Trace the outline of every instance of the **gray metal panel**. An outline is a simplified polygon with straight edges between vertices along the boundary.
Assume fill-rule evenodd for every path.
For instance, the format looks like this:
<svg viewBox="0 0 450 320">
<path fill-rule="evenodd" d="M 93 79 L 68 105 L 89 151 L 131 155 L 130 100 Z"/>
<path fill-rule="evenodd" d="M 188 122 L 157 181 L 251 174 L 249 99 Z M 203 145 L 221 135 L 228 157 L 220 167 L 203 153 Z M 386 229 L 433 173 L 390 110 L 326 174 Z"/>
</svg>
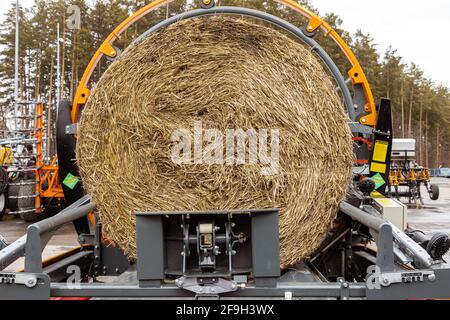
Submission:
<svg viewBox="0 0 450 320">
<path fill-rule="evenodd" d="M 435 280 L 432 281 L 425 277 L 423 282 L 404 283 L 392 284 L 387 287 L 381 287 L 381 289 L 366 289 L 367 299 L 378 300 L 393 300 L 416 299 L 450 299 L 450 269 L 442 269 L 440 270 L 433 270 L 436 276 Z M 423 271 L 422 269 L 417 271 Z"/>
<path fill-rule="evenodd" d="M 367 135 L 371 135 L 373 133 L 374 129 L 371 127 L 364 125 L 363 125 L 358 122 L 348 122 L 348 124 L 353 134 L 354 133 L 362 133 Z"/>
<path fill-rule="evenodd" d="M 139 288 L 138 286 L 105 284 L 80 284 L 80 289 L 74 290 L 69 289 L 67 284 L 51 283 L 51 295 L 54 297 L 71 297 L 75 296 L 98 297 L 126 297 L 133 298 L 142 297 L 159 299 L 170 297 L 180 299 L 184 298 L 195 299 L 195 295 L 187 290 L 181 289 L 173 285 L 166 285 L 156 288 Z M 271 288 L 257 287 L 249 285 L 245 288 L 226 294 L 220 295 L 220 298 L 228 299 L 233 298 L 275 298 L 284 299 L 287 293 L 291 293 L 294 298 L 304 297 L 307 298 L 334 298 L 339 299 L 342 294 L 342 283 L 283 283 Z M 363 283 L 348 283 L 346 290 L 350 298 L 361 298 L 365 297 L 366 291 L 366 285 Z"/>
<path fill-rule="evenodd" d="M 30 273 L 42 273 L 42 253 L 41 238 L 40 234 L 41 232 L 40 228 L 36 225 L 30 225 L 27 230 L 27 237 L 25 253 L 25 272 Z"/>
<path fill-rule="evenodd" d="M 37 283 L 34 287 L 30 288 L 22 284 L 12 284 L 0 283 L 0 300 L 48 300 L 50 297 L 50 280 L 48 275 L 42 274 L 34 274 L 37 279 Z"/>
<path fill-rule="evenodd" d="M 394 261 L 393 242 L 392 229 L 389 223 L 385 223 L 381 225 L 377 245 L 377 250 L 378 250 L 376 258 L 376 263 L 382 273 L 387 272 L 392 272 L 395 270 Z"/>
<path fill-rule="evenodd" d="M 130 261 L 120 248 L 112 246 L 108 246 L 102 243 L 101 246 L 101 255 L 102 275 L 118 275 L 126 271 L 130 266 Z"/>
<path fill-rule="evenodd" d="M 255 278 L 276 277 L 280 276 L 279 231 L 279 222 L 278 211 L 273 211 L 269 213 L 260 213 L 252 215 L 252 229 L 251 233 L 252 251 L 252 264 L 253 274 Z"/>
<path fill-rule="evenodd" d="M 364 90 L 361 84 L 354 84 L 353 87 L 354 94 L 353 101 L 355 106 L 357 106 L 356 112 L 357 118 L 353 120 L 355 120 L 359 122 L 359 119 L 361 116 L 366 114 L 365 107 L 368 101 L 367 100 L 365 95 Z"/>
<path fill-rule="evenodd" d="M 139 257 L 137 265 L 138 280 L 144 282 L 155 280 L 164 280 L 164 275 L 165 267 L 164 263 L 165 259 L 163 225 L 161 215 L 137 215 L 136 220 L 137 257 Z"/>
</svg>

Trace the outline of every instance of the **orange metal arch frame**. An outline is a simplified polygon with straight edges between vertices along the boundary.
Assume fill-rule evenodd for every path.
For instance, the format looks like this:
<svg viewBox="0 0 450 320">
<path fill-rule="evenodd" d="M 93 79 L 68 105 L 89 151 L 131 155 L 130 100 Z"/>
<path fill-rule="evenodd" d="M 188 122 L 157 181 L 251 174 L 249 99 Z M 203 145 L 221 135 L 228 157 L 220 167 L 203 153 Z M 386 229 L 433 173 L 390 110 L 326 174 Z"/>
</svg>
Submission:
<svg viewBox="0 0 450 320">
<path fill-rule="evenodd" d="M 352 66 L 348 73 L 353 85 L 361 85 L 367 102 L 365 110 L 368 114 L 360 119 L 361 123 L 370 126 L 375 126 L 377 117 L 374 99 L 368 81 L 362 68 L 356 57 L 352 51 L 336 31 L 328 24 L 312 12 L 293 0 L 272 0 L 290 8 L 309 19 L 308 25 L 306 26 L 307 32 L 312 32 L 320 28 L 329 37 L 337 44 Z M 105 56 L 112 58 L 116 57 L 117 53 L 113 46 L 114 43 L 120 36 L 124 32 L 132 25 L 152 11 L 162 6 L 172 2 L 175 0 L 156 0 L 151 3 L 143 7 L 121 23 L 105 40 L 90 61 L 83 75 L 77 90 L 73 103 L 71 118 L 73 123 L 77 122 L 80 108 L 85 105 L 90 94 L 90 90 L 88 87 L 89 80 L 100 60 Z"/>
</svg>

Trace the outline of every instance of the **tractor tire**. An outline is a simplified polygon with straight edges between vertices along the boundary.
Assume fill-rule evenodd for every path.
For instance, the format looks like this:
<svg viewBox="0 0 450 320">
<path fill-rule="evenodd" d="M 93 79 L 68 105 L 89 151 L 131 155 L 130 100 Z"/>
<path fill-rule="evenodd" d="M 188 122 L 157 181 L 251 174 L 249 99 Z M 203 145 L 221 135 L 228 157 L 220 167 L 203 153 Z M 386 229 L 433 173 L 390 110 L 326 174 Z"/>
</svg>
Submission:
<svg viewBox="0 0 450 320">
<path fill-rule="evenodd" d="M 18 198 L 18 210 L 25 212 L 19 214 L 23 221 L 28 222 L 36 222 L 40 219 L 35 210 L 27 211 L 35 207 L 35 197 L 28 197 L 26 198 Z M 19 189 L 19 197 L 31 196 L 35 194 L 35 185 L 21 185 Z"/>
<path fill-rule="evenodd" d="M 1 194 L 5 193 L 8 187 L 8 173 L 6 169 L 4 168 L 0 168 L 0 194 Z"/>
<path fill-rule="evenodd" d="M 5 214 L 7 206 L 7 198 L 5 194 L 6 193 L 2 193 L 1 195 L 0 193 L 0 220 L 2 220 Z M 0 240 L 1 242 L 1 238 Z"/>
<path fill-rule="evenodd" d="M 430 187 L 430 199 L 433 200 L 438 200 L 439 196 L 439 186 L 435 184 L 431 184 Z"/>
<path fill-rule="evenodd" d="M 7 199 L 7 206 L 11 212 L 12 210 L 13 212 L 18 211 L 18 199 L 16 198 L 9 198 L 12 197 L 16 197 L 20 194 L 19 193 L 20 186 L 16 185 L 9 185 L 7 191 L 8 198 Z"/>
</svg>

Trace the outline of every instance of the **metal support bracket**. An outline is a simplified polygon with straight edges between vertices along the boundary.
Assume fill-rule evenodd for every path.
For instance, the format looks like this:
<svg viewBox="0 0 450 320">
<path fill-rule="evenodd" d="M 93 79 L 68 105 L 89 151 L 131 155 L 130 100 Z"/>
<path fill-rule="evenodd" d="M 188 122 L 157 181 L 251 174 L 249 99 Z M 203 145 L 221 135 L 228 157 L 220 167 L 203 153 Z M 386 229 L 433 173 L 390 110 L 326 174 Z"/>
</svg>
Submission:
<svg viewBox="0 0 450 320">
<path fill-rule="evenodd" d="M 379 235 L 377 245 L 377 250 L 378 250 L 376 259 L 377 265 L 380 269 L 380 273 L 391 272 L 395 271 L 394 262 L 393 241 L 392 228 L 389 223 L 383 223 L 380 227 Z"/>
<path fill-rule="evenodd" d="M 379 282 L 379 286 L 374 288 L 366 288 L 366 295 L 368 299 L 379 300 L 419 299 L 450 299 L 450 289 L 448 285 L 450 278 L 450 269 L 437 269 L 435 270 L 416 270 L 410 271 L 381 273 L 377 278 Z"/>
<path fill-rule="evenodd" d="M 370 135 L 374 133 L 374 129 L 371 127 L 361 124 L 357 122 L 348 122 L 348 124 L 350 128 L 352 133 L 359 133 L 363 134 Z"/>
<path fill-rule="evenodd" d="M 25 272 L 42 273 L 43 268 L 42 267 L 42 251 L 50 237 L 44 237 L 48 239 L 41 239 L 41 231 L 38 225 L 30 225 L 27 230 L 27 239 L 25 249 Z"/>
<path fill-rule="evenodd" d="M 95 245 L 95 235 L 93 234 L 80 234 L 78 237 L 78 241 L 80 244 L 81 245 Z"/>
<path fill-rule="evenodd" d="M 75 124 L 67 125 L 65 128 L 65 133 L 69 135 L 74 135 L 78 133 L 78 127 L 77 123 L 73 123 Z"/>
<path fill-rule="evenodd" d="M 105 55 L 110 58 L 114 58 L 117 57 L 118 54 L 116 49 L 109 43 L 106 42 L 102 44 L 100 48 L 100 52 L 104 54 Z"/>
<path fill-rule="evenodd" d="M 199 0 L 201 8 L 206 9 L 210 9 L 214 7 L 215 7 L 216 3 L 215 0 Z"/>
<path fill-rule="evenodd" d="M 348 282 L 346 282 L 344 278 L 338 278 L 338 282 L 341 284 L 340 297 L 341 300 L 349 300 L 350 294 L 350 286 Z"/>
<path fill-rule="evenodd" d="M 323 21 L 317 17 L 315 16 L 313 16 L 307 23 L 305 26 L 303 31 L 305 35 L 312 38 L 313 37 L 318 33 L 319 29 L 323 24 Z"/>
<path fill-rule="evenodd" d="M 0 273 L 0 283 L 9 284 L 19 284 L 24 285 L 29 288 L 33 288 L 37 283 L 37 279 L 36 275 L 32 274 L 24 273 L 12 273 L 6 272 L 8 273 Z"/>
<path fill-rule="evenodd" d="M 424 278 L 427 277 L 430 282 L 436 281 L 436 276 L 434 271 L 412 271 L 410 272 L 404 272 L 382 273 L 379 277 L 380 283 L 383 287 L 387 287 L 392 284 L 401 283 L 411 283 L 424 282 Z"/>
<path fill-rule="evenodd" d="M 94 276 L 96 277 L 101 275 L 102 274 L 101 265 L 101 247 L 102 249 L 101 240 L 101 224 L 99 220 L 97 215 L 95 216 L 96 224 L 95 228 L 94 245 Z"/>
<path fill-rule="evenodd" d="M 0 299 L 5 299 L 9 300 L 13 299 L 18 300 L 45 300 L 50 298 L 50 279 L 48 275 L 39 273 L 7 273 L 0 273 Z"/>
<path fill-rule="evenodd" d="M 238 287 L 235 281 L 226 280 L 221 278 L 209 278 L 208 283 L 204 283 L 203 279 L 195 277 L 181 277 L 176 280 L 176 284 L 179 288 L 187 290 L 195 293 L 198 295 L 214 295 L 232 292 L 236 291 Z"/>
</svg>

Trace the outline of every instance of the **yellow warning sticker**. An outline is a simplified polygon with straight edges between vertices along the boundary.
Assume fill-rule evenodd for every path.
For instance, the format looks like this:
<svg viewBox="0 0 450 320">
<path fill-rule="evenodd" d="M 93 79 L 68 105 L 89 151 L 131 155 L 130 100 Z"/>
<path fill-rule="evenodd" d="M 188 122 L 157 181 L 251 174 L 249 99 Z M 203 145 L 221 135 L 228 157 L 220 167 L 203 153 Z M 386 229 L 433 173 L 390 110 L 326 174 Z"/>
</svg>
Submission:
<svg viewBox="0 0 450 320">
<path fill-rule="evenodd" d="M 386 159 L 388 150 L 389 142 L 387 141 L 383 141 L 377 140 L 375 143 L 374 151 L 373 156 L 373 161 L 382 162 L 386 162 Z"/>
<path fill-rule="evenodd" d="M 386 173 L 387 166 L 384 164 L 380 163 L 372 162 L 370 171 L 373 172 L 384 173 L 382 174 Z"/>
</svg>

